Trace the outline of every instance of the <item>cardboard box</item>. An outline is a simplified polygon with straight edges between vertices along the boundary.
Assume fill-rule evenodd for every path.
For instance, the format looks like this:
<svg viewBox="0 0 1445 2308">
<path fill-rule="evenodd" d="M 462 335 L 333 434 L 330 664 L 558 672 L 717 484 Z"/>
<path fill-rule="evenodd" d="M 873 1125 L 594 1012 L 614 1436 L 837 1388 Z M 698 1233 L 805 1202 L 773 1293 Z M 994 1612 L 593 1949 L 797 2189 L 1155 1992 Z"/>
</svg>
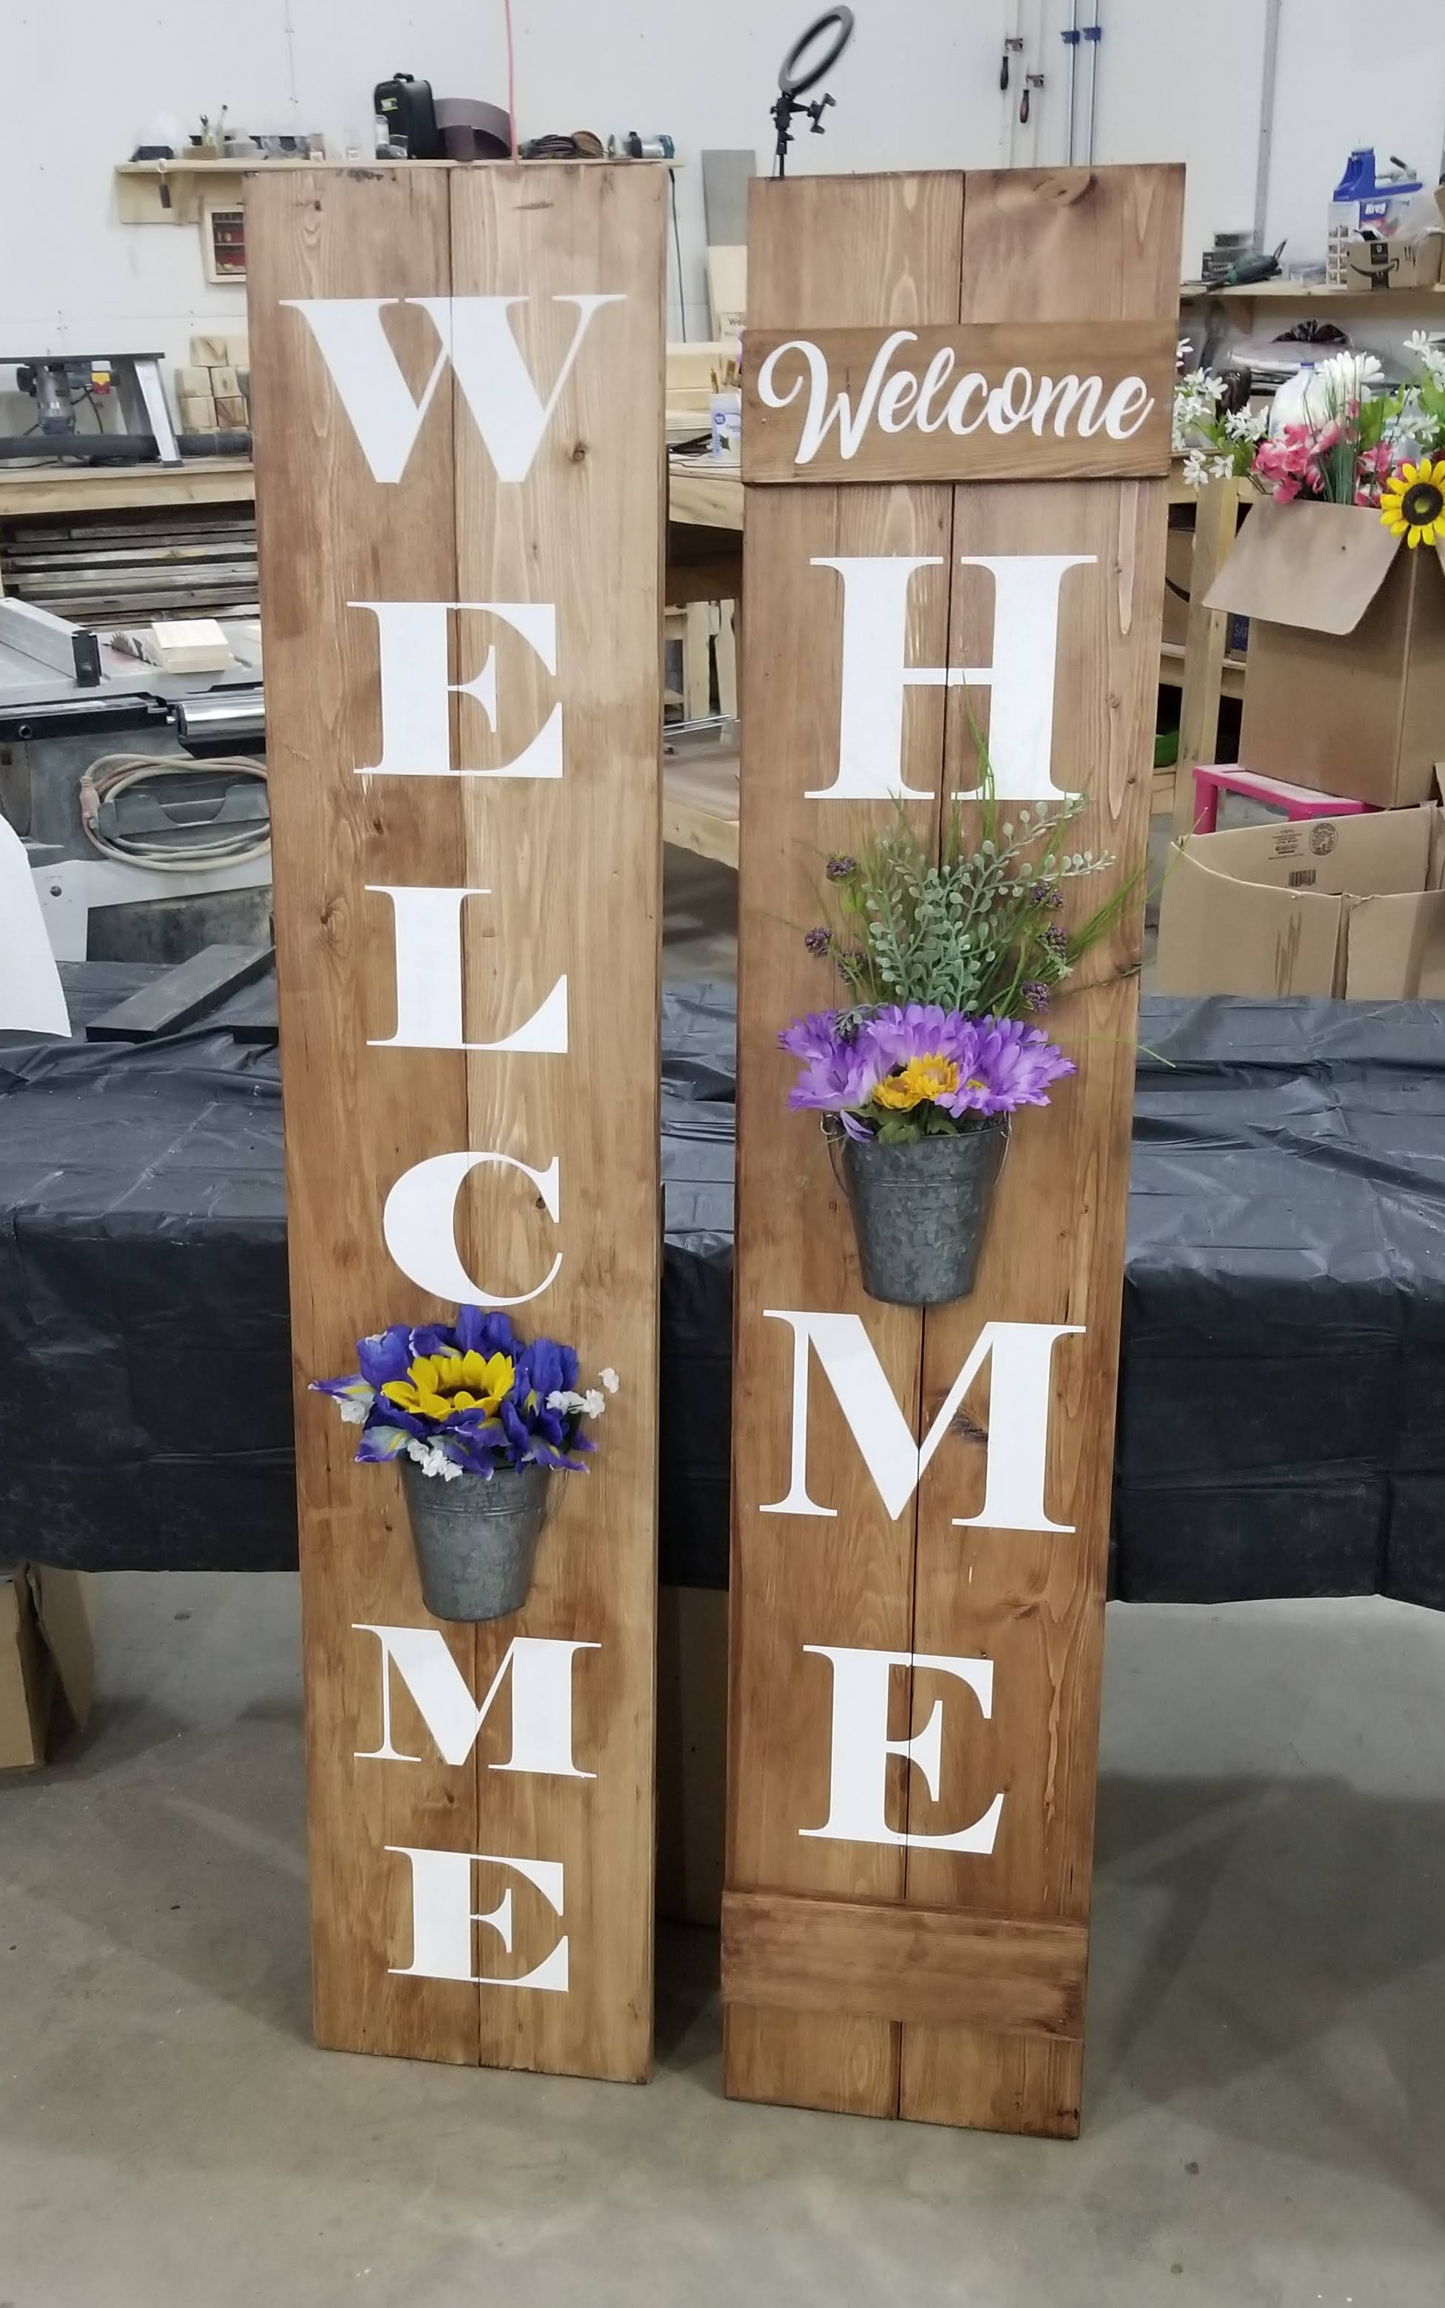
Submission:
<svg viewBox="0 0 1445 2308">
<path fill-rule="evenodd" d="M 1442 236 L 1437 230 L 1409 239 L 1385 239 L 1352 233 L 1344 243 L 1345 284 L 1351 288 L 1375 290 L 1434 288 L 1441 274 Z"/>
<path fill-rule="evenodd" d="M 1418 809 L 1263 825 L 1185 839 L 1174 844 L 1161 900 L 1157 971 L 1158 991 L 1178 995 L 1309 996 L 1350 999 L 1445 998 L 1445 812 L 1433 804 Z"/>
<path fill-rule="evenodd" d="M 44 1762 L 55 1742 L 88 1719 L 92 1697 L 93 1655 L 88 1583 L 83 1573 L 22 1567 L 0 1583 L 0 1769 L 31 1768 Z"/>
<path fill-rule="evenodd" d="M 1208 595 L 1206 605 L 1250 618 L 1250 645 L 1239 752 L 1243 766 L 1315 789 L 1392 808 L 1428 801 L 1445 723 L 1445 547 L 1408 549 L 1370 508 L 1314 502 L 1262 503 L 1252 510 Z"/>
</svg>

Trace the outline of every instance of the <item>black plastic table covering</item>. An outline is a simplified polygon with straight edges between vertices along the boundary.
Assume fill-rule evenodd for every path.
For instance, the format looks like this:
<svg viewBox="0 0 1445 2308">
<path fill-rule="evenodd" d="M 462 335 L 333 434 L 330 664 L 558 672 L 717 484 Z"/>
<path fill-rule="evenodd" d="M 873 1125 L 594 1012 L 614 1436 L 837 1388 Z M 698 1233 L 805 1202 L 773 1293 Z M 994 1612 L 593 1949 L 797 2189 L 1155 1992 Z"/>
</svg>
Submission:
<svg viewBox="0 0 1445 2308">
<path fill-rule="evenodd" d="M 1445 1004 L 1146 999 L 1136 1104 L 1115 1498 L 1113 1589 L 1126 1599 L 1191 1601 L 1380 1592 L 1445 1608 Z M 0 1038 L 0 1558 L 101 1569 L 283 1569 L 296 1561 L 281 1109 L 276 1051 L 240 1045 L 216 1026 L 142 1048 Z M 720 984 L 669 989 L 664 1002 L 662 1120 L 666 1236 L 662 1302 L 661 1575 L 678 1583 L 722 1587 L 727 1575 L 734 1058 L 733 987 Z M 143 971 L 91 963 L 66 972 L 75 1025 L 132 991 Z"/>
</svg>

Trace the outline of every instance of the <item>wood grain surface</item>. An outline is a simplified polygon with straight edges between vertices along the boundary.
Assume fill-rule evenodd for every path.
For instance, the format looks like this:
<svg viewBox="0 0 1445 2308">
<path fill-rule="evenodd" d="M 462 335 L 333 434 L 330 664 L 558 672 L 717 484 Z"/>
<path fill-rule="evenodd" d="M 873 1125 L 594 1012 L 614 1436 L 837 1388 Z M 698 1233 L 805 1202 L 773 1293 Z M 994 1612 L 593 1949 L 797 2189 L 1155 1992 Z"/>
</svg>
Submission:
<svg viewBox="0 0 1445 2308">
<path fill-rule="evenodd" d="M 476 429 L 455 420 L 459 599 L 555 601 L 560 645 L 557 681 L 518 643 L 505 696 L 522 738 L 563 698 L 565 775 L 560 782 L 467 779 L 463 797 L 465 880 L 500 893 L 498 913 L 473 905 L 466 935 L 467 1000 L 473 1015 L 507 1022 L 532 1014 L 562 970 L 568 978 L 568 1057 L 474 1054 L 465 1058 L 470 1145 L 501 1148 L 540 1168 L 556 1153 L 563 1177 L 560 1233 L 503 1181 L 477 1194 L 470 1214 L 478 1262 L 498 1277 L 493 1289 L 525 1290 L 562 1250 L 556 1283 L 518 1317 L 578 1346 L 586 1384 L 607 1364 L 621 1374 L 588 1475 L 565 1479 L 525 1612 L 477 1631 L 477 1674 L 485 1690 L 513 1634 L 575 1637 L 600 1645 L 574 1665 L 574 1754 L 588 1781 L 479 1770 L 479 1849 L 544 1853 L 564 1861 L 572 1979 L 570 1993 L 481 1997 L 482 2062 L 640 2080 L 651 2062 L 659 1183 L 660 724 L 663 524 L 663 174 L 537 165 L 458 170 L 451 179 L 454 295 L 534 291 L 513 327 L 535 377 L 555 375 L 576 324 L 569 294 L 625 290 L 630 304 L 599 311 L 526 481 L 500 489 Z M 546 1955 L 557 1925 L 539 1895 L 515 1922 L 517 1970 Z"/>
<path fill-rule="evenodd" d="M 962 1440 L 934 1460 L 921 1483 L 913 1612 L 917 1651 L 991 1657 L 995 1666 L 993 1721 L 983 1735 L 964 1710 L 946 1714 L 940 1782 L 949 1792 L 948 1815 L 936 1817 L 918 1773 L 911 1774 L 910 1831 L 940 1833 L 1004 1788 L 1004 1814 L 991 1858 L 909 1850 L 909 1900 L 1022 1919 L 1087 1921 L 1091 1880 L 1100 1680 L 1144 892 L 1141 878 L 1113 934 L 1093 950 L 1048 1022 L 1079 1071 L 1059 1087 L 1049 1111 L 1020 1117 L 973 1298 L 926 1316 L 922 1414 L 928 1423 L 986 1320 L 1081 1325 L 1085 1333 L 1055 1346 L 1046 1511 L 1073 1531 L 1040 1535 L 954 1527 L 981 1505 L 983 1443 Z M 1090 798 L 1069 839 L 1114 863 L 1071 889 L 1064 921 L 1080 918 L 1145 864 L 1167 512 L 1167 483 L 1123 481 L 962 486 L 955 495 L 955 553 L 1094 553 L 1098 571 L 1074 571 L 1062 591 L 1053 752 L 1055 783 Z M 1171 167 L 1028 176 L 969 174 L 964 221 L 964 306 L 969 319 L 1148 318 L 1172 313 L 1181 233 L 1182 172 Z M 989 2123 L 996 2102 L 987 2064 L 973 2068 L 954 2028 L 904 2031 L 900 2112 L 936 2121 Z M 1061 2053 L 1022 2077 L 1023 2130 L 1077 2129 L 1082 2041 L 1073 2046 L 1074 2074 L 1060 2092 Z M 975 664 L 991 630 L 992 604 L 984 571 L 957 570 L 951 610 L 950 661 Z M 947 755 L 951 790 L 968 790 L 975 753 L 964 692 L 950 692 Z M 988 1428 L 986 1389 L 970 1398 L 971 1418 Z M 1031 261 L 1003 265 L 1010 244 Z"/>
<path fill-rule="evenodd" d="M 906 333 L 888 326 L 758 330 L 750 326 L 744 385 L 744 484 L 1034 479 L 1048 476 L 1165 477 L 1169 471 L 1177 326 L 1169 322 L 1081 322 L 1070 327 L 1008 321 L 974 326 L 921 326 Z M 823 356 L 828 373 L 821 409 L 831 411 L 842 393 L 855 423 L 872 406 L 856 442 L 845 442 L 836 418 L 815 447 L 802 437 L 812 398 L 808 357 L 794 349 L 777 363 L 770 400 L 761 392 L 762 367 L 776 350 L 797 347 L 800 337 Z M 1128 438 L 1114 438 L 1101 422 L 1112 392 L 1132 380 L 1147 388 L 1148 402 L 1130 402 Z M 996 430 L 986 418 L 987 395 L 1004 391 L 1013 410 L 1031 409 L 1042 392 L 1038 415 Z M 915 382 L 884 425 L 878 399 L 888 379 L 906 376 Z M 952 368 L 924 407 L 919 390 L 932 363 L 949 354 Z M 950 395 L 967 376 L 978 379 L 959 413 L 960 430 L 944 419 Z M 1092 398 L 1074 398 L 1064 380 L 1096 388 Z M 891 343 L 895 347 L 874 373 L 879 357 Z"/>
<path fill-rule="evenodd" d="M 838 1519 L 800 1522 L 760 1511 L 788 1490 L 792 1340 L 766 1308 L 857 1310 L 905 1411 L 917 1404 L 923 1327 L 916 1311 L 880 1307 L 863 1296 L 847 1213 L 814 1116 L 785 1111 L 794 1064 L 775 1045 L 780 1026 L 832 999 L 831 975 L 804 951 L 803 932 L 820 918 L 827 850 L 846 850 L 887 823 L 891 804 L 817 804 L 804 798 L 819 764 L 837 756 L 841 622 L 837 574 L 809 568 L 813 556 L 886 553 L 941 556 L 941 567 L 918 572 L 910 593 L 909 652 L 915 663 L 943 663 L 953 503 L 947 488 L 745 489 L 743 708 L 739 906 L 739 1079 L 728 1884 L 878 1901 L 904 1894 L 900 1851 L 801 1838 L 827 1815 L 830 1717 L 827 1661 L 803 1656 L 805 1643 L 910 1648 L 914 1510 L 891 1522 L 826 1384 L 814 1387 L 810 1450 Z M 958 306 L 963 180 L 959 177 L 811 179 L 752 186 L 749 222 L 750 318 L 760 327 L 952 321 Z M 899 2029 L 879 2018 L 765 2010 L 731 1998 L 725 2005 L 725 2084 L 732 2095 L 883 2115 L 897 2112 Z M 939 792 L 944 730 L 941 690 L 915 690 L 905 718 L 905 783 Z M 911 805 L 936 837 L 938 803 Z"/>
<path fill-rule="evenodd" d="M 971 1917 L 951 1910 L 768 1893 L 726 1893 L 722 1913 L 722 1969 L 724 1996 L 755 2007 L 874 2016 L 918 2026 L 961 2025 L 1074 2039 L 1082 2035 L 1087 1933 L 1082 1925 Z"/>
<path fill-rule="evenodd" d="M 258 175 L 247 212 L 296 1385 L 316 2037 L 332 2047 L 628 2077 L 645 2075 L 650 2057 L 656 1294 L 663 184 L 658 173 L 539 168 Z M 419 1763 L 364 1759 L 381 1742 L 379 1644 L 358 1625 L 426 1626 L 396 1471 L 352 1464 L 353 1434 L 306 1382 L 355 1367 L 355 1339 L 391 1320 L 448 1317 L 391 1263 L 380 1226 L 388 1189 L 416 1161 L 468 1148 L 561 1164 L 560 1227 L 504 1172 L 462 1188 L 455 1237 L 466 1270 L 496 1295 L 528 1291 L 561 1248 L 558 1281 L 516 1319 L 577 1344 L 587 1378 L 609 1363 L 623 1376 L 590 1476 L 564 1478 L 527 1610 L 497 1627 L 440 1629 L 478 1701 L 514 1634 L 598 1643 L 574 1662 L 574 1753 L 587 1781 L 508 1773 L 510 1702 L 498 1701 L 465 1764 L 446 1766 L 398 1676 L 393 1676 L 394 1746 Z M 398 484 L 375 483 L 308 330 L 283 299 L 502 293 L 533 298 L 512 315 L 518 340 L 547 384 L 576 312 L 549 300 L 583 288 L 625 293 L 594 320 L 526 483 L 501 486 L 458 390 L 438 387 Z M 557 680 L 499 622 L 468 612 L 453 620 L 454 679 L 469 680 L 497 642 L 499 736 L 469 700 L 453 699 L 453 759 L 481 768 L 516 753 L 560 694 L 565 704 L 562 781 L 355 775 L 381 754 L 376 622 L 349 602 L 555 601 L 560 625 Z M 392 1975 L 410 1960 L 410 1873 L 396 1846 L 563 1860 L 572 1986 L 564 1996 Z M 553 1056 L 375 1047 L 396 1025 L 391 903 L 368 885 L 484 889 L 463 909 L 466 1038 L 499 1040 L 568 976 L 569 1053 Z M 555 1940 L 557 1922 L 518 1877 L 473 1869 L 479 1914 L 513 1889 L 513 1953 L 490 1932 L 476 1970 L 521 1975 Z M 385 325 L 413 396 L 421 395 L 438 348 L 427 316 L 398 302 Z"/>
<path fill-rule="evenodd" d="M 837 551 L 941 553 L 946 566 L 914 577 L 910 662 L 986 665 L 992 647 L 993 579 L 963 556 L 1089 553 L 1061 595 L 1053 777 L 1091 802 L 1077 838 L 1114 861 L 1071 895 L 1089 909 L 1142 863 L 1147 825 L 1167 488 L 1165 480 L 1043 480 L 934 486 L 748 487 L 739 1014 L 739 1125 L 729 1883 L 733 1943 L 726 1986 L 726 2088 L 742 2096 L 1039 2133 L 1069 2134 L 1079 2126 L 1081 2029 L 1044 2027 L 1007 1986 L 1014 1930 L 1064 1933 L 1081 1998 L 1092 1844 L 1098 1699 L 1142 892 L 1055 1017 L 1079 1076 L 1018 1125 L 978 1288 L 967 1303 L 923 1313 L 881 1306 L 861 1294 L 850 1224 L 812 1116 L 784 1112 L 792 1064 L 774 1046 L 779 1025 L 836 997 L 802 948 L 827 856 L 885 829 L 893 804 L 806 803 L 837 761 L 838 605 L 813 587 L 810 557 Z M 749 239 L 753 319 L 764 332 L 931 323 L 1069 330 L 1075 322 L 1166 324 L 1174 308 L 1182 180 L 1177 169 L 1133 169 L 810 182 L 755 187 Z M 1054 1348 L 1047 1511 L 1072 1532 L 1035 1535 L 955 1527 L 980 1508 L 989 1410 L 985 1370 L 909 1505 L 891 1522 L 825 1381 L 815 1369 L 809 1434 L 811 1495 L 838 1509 L 836 1521 L 764 1514 L 788 1489 L 793 1337 L 767 1308 L 858 1313 L 904 1411 L 926 1432 L 986 1321 L 1084 1326 Z M 919 1770 L 892 1759 L 888 1821 L 895 1833 L 945 1834 L 1005 1797 L 991 1856 L 819 1839 L 829 1800 L 829 1668 L 803 1645 L 844 1645 L 994 1662 L 993 1715 L 946 1705 L 936 1805 Z M 923 1909 L 971 1921 L 970 1962 L 1000 1965 L 996 2003 L 981 1988 L 965 2019 L 843 1999 L 830 2011 L 816 1982 L 790 2003 L 749 1939 L 762 1896 Z M 988 726 L 987 690 L 909 691 L 904 780 L 926 791 L 967 791 L 977 783 L 971 727 Z M 938 1681 L 894 1671 L 891 1738 L 924 1728 Z"/>
</svg>

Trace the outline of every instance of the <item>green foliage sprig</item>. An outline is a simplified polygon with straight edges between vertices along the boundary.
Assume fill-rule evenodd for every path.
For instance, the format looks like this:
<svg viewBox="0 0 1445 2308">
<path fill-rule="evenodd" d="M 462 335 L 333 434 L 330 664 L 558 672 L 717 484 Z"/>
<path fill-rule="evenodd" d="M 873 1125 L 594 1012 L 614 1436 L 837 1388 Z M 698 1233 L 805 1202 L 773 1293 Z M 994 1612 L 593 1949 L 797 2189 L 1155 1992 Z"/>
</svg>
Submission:
<svg viewBox="0 0 1445 2308">
<path fill-rule="evenodd" d="M 1110 932 L 1130 901 L 1138 876 L 1132 877 L 1081 923 L 1068 930 L 1058 920 L 1065 884 L 1107 870 L 1113 858 L 1068 847 L 1068 830 L 1088 805 L 1081 796 L 1045 813 L 1022 807 L 1005 819 L 984 761 L 974 834 L 958 803 L 947 814 L 940 857 L 936 861 L 902 807 L 888 831 L 852 856 L 834 856 L 826 867 L 835 918 L 832 928 L 809 933 L 811 950 L 829 954 L 844 985 L 849 1013 L 887 1004 L 929 1003 L 970 1016 L 1025 1018 L 1043 1011 L 1086 953 Z"/>
</svg>

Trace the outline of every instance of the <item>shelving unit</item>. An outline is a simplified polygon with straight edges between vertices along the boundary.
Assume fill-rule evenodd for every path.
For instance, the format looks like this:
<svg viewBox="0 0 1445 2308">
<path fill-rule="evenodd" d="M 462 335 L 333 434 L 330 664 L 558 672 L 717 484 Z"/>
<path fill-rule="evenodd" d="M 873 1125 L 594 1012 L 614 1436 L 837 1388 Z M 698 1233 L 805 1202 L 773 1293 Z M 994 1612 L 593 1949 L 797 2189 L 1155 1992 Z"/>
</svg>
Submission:
<svg viewBox="0 0 1445 2308">
<path fill-rule="evenodd" d="M 409 169 L 454 168 L 458 164 L 448 160 L 376 161 L 368 157 L 335 159 L 303 157 L 203 160 L 185 158 L 124 162 L 114 168 L 120 222 L 139 225 L 196 225 L 208 206 L 242 207 L 245 177 L 282 170 L 351 171 L 403 166 Z M 676 160 L 610 158 L 578 161 L 571 165 L 622 167 L 666 167 L 674 170 L 683 165 Z"/>
</svg>

